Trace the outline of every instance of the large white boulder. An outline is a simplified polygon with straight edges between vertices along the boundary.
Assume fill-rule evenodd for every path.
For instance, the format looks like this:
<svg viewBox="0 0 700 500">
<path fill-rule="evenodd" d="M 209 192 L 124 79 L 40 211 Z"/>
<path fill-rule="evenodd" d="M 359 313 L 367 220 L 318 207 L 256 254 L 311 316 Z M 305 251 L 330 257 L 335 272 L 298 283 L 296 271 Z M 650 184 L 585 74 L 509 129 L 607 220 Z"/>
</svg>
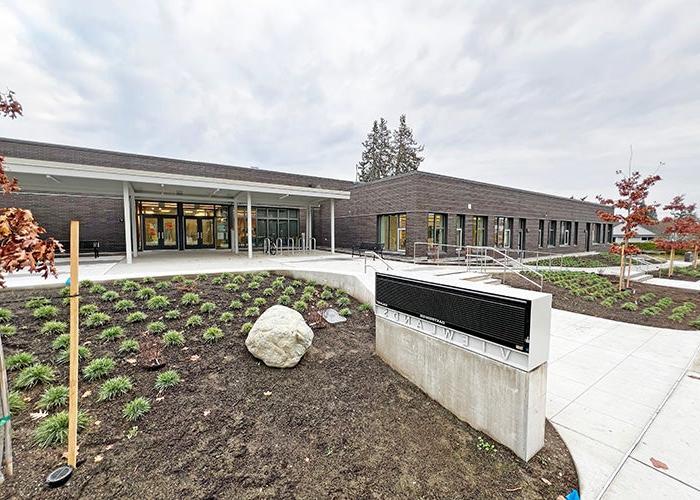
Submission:
<svg viewBox="0 0 700 500">
<path fill-rule="evenodd" d="M 252 355 L 261 360 L 268 366 L 282 368 L 294 367 L 300 360 L 311 345 L 314 336 L 312 329 L 308 326 L 299 312 L 281 305 L 274 305 L 265 311 L 257 320 L 247 336 L 245 343 L 247 348 Z"/>
</svg>

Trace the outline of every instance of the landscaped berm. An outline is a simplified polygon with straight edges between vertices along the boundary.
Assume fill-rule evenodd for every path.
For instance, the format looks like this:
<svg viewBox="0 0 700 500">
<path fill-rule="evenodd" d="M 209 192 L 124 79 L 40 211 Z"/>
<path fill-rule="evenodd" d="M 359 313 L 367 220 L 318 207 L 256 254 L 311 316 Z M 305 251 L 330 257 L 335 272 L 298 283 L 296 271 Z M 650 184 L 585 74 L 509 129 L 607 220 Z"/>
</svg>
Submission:
<svg viewBox="0 0 700 500">
<path fill-rule="evenodd" d="M 43 483 L 48 472 L 65 462 L 68 307 L 65 290 L 2 291 L 0 317 L 12 390 L 15 475 L 0 486 L 4 498 L 260 498 L 367 498 L 371 497 L 476 498 L 555 498 L 578 486 L 574 465 L 559 435 L 548 425 L 545 448 L 527 464 L 460 421 L 397 374 L 374 355 L 374 318 L 370 307 L 358 303 L 339 290 L 264 272 L 243 275 L 229 274 L 118 281 L 101 284 L 81 283 L 81 422 L 78 469 L 67 485 L 50 490 Z M 298 310 L 313 330 L 313 344 L 295 368 L 270 368 L 247 352 L 245 338 L 259 314 L 277 302 Z M 317 312 L 330 306 L 348 318 L 343 324 L 327 325 Z"/>
</svg>

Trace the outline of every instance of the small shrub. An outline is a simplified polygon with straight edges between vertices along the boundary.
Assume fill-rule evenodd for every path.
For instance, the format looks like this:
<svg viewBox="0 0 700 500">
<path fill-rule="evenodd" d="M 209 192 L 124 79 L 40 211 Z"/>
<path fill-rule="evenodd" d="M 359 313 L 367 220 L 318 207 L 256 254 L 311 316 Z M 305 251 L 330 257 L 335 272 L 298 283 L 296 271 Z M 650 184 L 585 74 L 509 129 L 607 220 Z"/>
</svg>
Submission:
<svg viewBox="0 0 700 500">
<path fill-rule="evenodd" d="M 480 436 L 478 436 L 477 439 L 477 449 L 484 452 L 488 453 L 492 453 L 496 451 L 496 448 L 494 444 L 487 441 Z"/>
<path fill-rule="evenodd" d="M 291 286 L 297 288 L 303 286 L 303 282 L 300 280 L 296 279 L 292 281 Z"/>
<path fill-rule="evenodd" d="M 56 362 L 60 364 L 64 364 L 69 362 L 70 354 L 69 349 L 67 348 L 59 351 L 56 357 Z M 91 351 L 87 346 L 83 345 L 78 345 L 78 357 L 79 361 L 85 360 L 91 356 Z"/>
<path fill-rule="evenodd" d="M 339 309 L 339 314 L 342 316 L 347 317 L 351 315 L 352 313 L 350 308 L 346 307 Z"/>
<path fill-rule="evenodd" d="M 26 409 L 26 403 L 23 398 L 22 394 L 18 391 L 10 391 L 8 394 L 8 400 L 9 410 L 11 415 L 16 415 Z"/>
<path fill-rule="evenodd" d="M 700 316 L 694 320 L 689 322 L 689 325 L 694 328 L 696 329 L 700 329 Z"/>
<path fill-rule="evenodd" d="M 29 298 L 25 304 L 25 308 L 33 310 L 46 305 L 51 305 L 51 300 L 45 297 L 37 296 L 39 297 L 33 297 Z"/>
<path fill-rule="evenodd" d="M 656 316 L 662 312 L 662 309 L 654 306 L 644 308 L 641 312 L 641 314 L 645 316 L 650 317 Z"/>
<path fill-rule="evenodd" d="M 200 308 L 200 312 L 204 314 L 211 314 L 215 311 L 216 307 L 216 304 L 212 302 L 205 302 L 201 304 Z"/>
<path fill-rule="evenodd" d="M 303 312 L 307 310 L 308 306 L 306 302 L 301 300 L 298 300 L 294 302 L 293 306 L 292 306 L 294 310 L 301 312 Z"/>
<path fill-rule="evenodd" d="M 135 307 L 135 303 L 132 300 L 128 299 L 122 299 L 116 303 L 114 307 L 115 311 L 120 312 L 124 312 L 132 309 Z"/>
<path fill-rule="evenodd" d="M 288 287 L 284 288 L 283 293 L 290 296 L 295 294 L 296 291 L 294 287 L 292 286 L 286 286 Z"/>
<path fill-rule="evenodd" d="M 107 290 L 109 291 L 104 292 L 100 297 L 102 301 L 111 302 L 115 301 L 119 298 L 119 294 L 115 291 Z"/>
<path fill-rule="evenodd" d="M 83 326 L 90 328 L 95 327 L 102 326 L 109 322 L 111 318 L 107 313 L 97 311 L 91 314 L 83 321 Z"/>
<path fill-rule="evenodd" d="M 273 288 L 267 287 L 269 288 L 265 288 L 262 292 L 262 295 L 268 297 L 274 295 L 275 292 Z"/>
<path fill-rule="evenodd" d="M 191 315 L 186 321 L 185 327 L 189 328 L 198 327 L 203 325 L 205 323 L 200 315 Z"/>
<path fill-rule="evenodd" d="M 181 312 L 177 309 L 173 309 L 164 313 L 164 318 L 170 320 L 179 319 L 181 316 Z"/>
<path fill-rule="evenodd" d="M 3 307 L 0 307 L 0 323 L 6 323 L 10 322 L 13 316 L 13 314 L 11 310 Z"/>
<path fill-rule="evenodd" d="M 601 301 L 601 305 L 605 307 L 611 308 L 612 307 L 615 305 L 615 300 L 613 297 L 609 297 Z"/>
<path fill-rule="evenodd" d="M 182 296 L 180 301 L 182 305 L 190 306 L 192 305 L 196 305 L 200 303 L 200 297 L 197 293 L 191 292 L 187 292 L 189 293 L 186 293 Z"/>
<path fill-rule="evenodd" d="M 246 292 L 244 292 L 240 295 L 240 299 L 245 302 L 246 302 L 250 301 L 252 297 L 250 293 Z"/>
<path fill-rule="evenodd" d="M 214 285 L 222 285 L 224 281 L 222 277 L 220 276 L 216 276 L 218 277 L 214 277 L 211 282 Z"/>
<path fill-rule="evenodd" d="M 665 309 L 672 305 L 673 303 L 672 299 L 668 297 L 663 297 L 657 301 L 655 305 L 661 309 Z"/>
<path fill-rule="evenodd" d="M 652 292 L 648 292 L 641 295 L 638 300 L 642 303 L 645 304 L 649 303 L 656 299 L 656 295 Z"/>
<path fill-rule="evenodd" d="M 232 322 L 235 318 L 234 314 L 228 311 L 226 311 L 221 314 L 219 318 L 219 321 L 223 323 L 228 323 Z"/>
<path fill-rule="evenodd" d="M 55 338 L 52 342 L 52 348 L 56 350 L 68 349 L 70 342 L 70 334 L 61 334 Z"/>
<path fill-rule="evenodd" d="M 98 338 L 103 341 L 109 341 L 114 340 L 124 335 L 124 329 L 120 326 L 116 325 L 103 329 Z"/>
<path fill-rule="evenodd" d="M 94 313 L 99 311 L 99 308 L 94 304 L 86 304 L 79 307 L 79 315 L 82 316 L 88 316 Z"/>
<path fill-rule="evenodd" d="M 685 314 L 677 313 L 672 313 L 672 314 L 668 316 L 668 319 L 675 322 L 681 322 L 684 320 L 685 316 Z"/>
<path fill-rule="evenodd" d="M 248 286 L 249 289 L 257 289 L 260 287 L 260 283 L 255 281 L 253 281 L 249 283 Z"/>
<path fill-rule="evenodd" d="M 5 362 L 7 370 L 12 371 L 24 368 L 32 365 L 36 363 L 36 358 L 32 353 L 24 352 L 19 352 L 9 355 L 5 358 Z"/>
<path fill-rule="evenodd" d="M 67 411 L 62 411 L 44 418 L 38 426 L 34 435 L 34 440 L 38 447 L 45 448 L 51 446 L 62 445 L 67 442 L 68 434 L 68 423 L 69 419 Z M 89 419 L 86 413 L 79 411 L 77 420 L 79 432 L 85 429 L 89 423 Z"/>
<path fill-rule="evenodd" d="M 122 292 L 128 293 L 129 292 L 137 291 L 140 287 L 140 285 L 136 282 L 132 280 L 126 280 L 122 282 L 121 287 Z"/>
<path fill-rule="evenodd" d="M 96 295 L 100 295 L 106 292 L 107 291 L 106 287 L 100 284 L 94 284 L 89 288 L 89 292 Z"/>
<path fill-rule="evenodd" d="M 245 283 L 245 278 L 241 275 L 237 275 L 233 277 L 232 282 L 236 284 L 241 285 L 244 283 Z"/>
<path fill-rule="evenodd" d="M 370 311 L 372 310 L 372 306 L 370 304 L 366 303 L 360 303 L 357 309 L 362 312 L 366 311 Z"/>
<path fill-rule="evenodd" d="M 210 327 L 205 330 L 202 337 L 205 342 L 215 342 L 223 338 L 224 334 L 220 328 L 216 327 Z"/>
<path fill-rule="evenodd" d="M 236 292 L 238 291 L 240 287 L 238 284 L 234 283 L 229 283 L 224 286 L 224 290 L 228 292 Z"/>
<path fill-rule="evenodd" d="M 9 337 L 15 335 L 17 330 L 15 326 L 13 325 L 7 324 L 3 324 L 1 325 L 0 326 L 0 337 Z"/>
<path fill-rule="evenodd" d="M 37 403 L 38 408 L 46 410 L 50 410 L 66 406 L 68 402 L 69 391 L 68 387 L 61 385 L 56 386 L 51 386 L 47 388 L 41 396 Z"/>
<path fill-rule="evenodd" d="M 285 279 L 282 277 L 278 277 L 271 283 L 272 287 L 276 289 L 281 289 L 285 288 Z"/>
<path fill-rule="evenodd" d="M 172 285 L 170 281 L 165 280 L 163 281 L 159 281 L 159 282 L 155 284 L 154 288 L 157 290 L 164 290 L 169 289 L 173 286 Z"/>
<path fill-rule="evenodd" d="M 90 381 L 105 377 L 115 369 L 115 363 L 113 359 L 108 357 L 102 357 L 100 358 L 96 358 L 87 365 L 83 370 L 83 378 Z"/>
<path fill-rule="evenodd" d="M 209 277 L 207 274 L 201 273 L 197 275 L 196 279 L 199 281 L 207 281 Z"/>
<path fill-rule="evenodd" d="M 153 277 L 145 277 L 141 279 L 141 283 L 147 284 L 146 283 L 150 284 L 155 283 L 155 278 Z"/>
<path fill-rule="evenodd" d="M 282 305 L 289 306 L 292 302 L 292 301 L 291 297 L 285 294 L 283 294 L 278 298 L 277 303 Z"/>
<path fill-rule="evenodd" d="M 149 323 L 146 328 L 149 333 L 156 334 L 161 333 L 167 330 L 167 326 L 164 322 L 160 321 L 156 321 Z"/>
<path fill-rule="evenodd" d="M 130 378 L 126 376 L 117 376 L 109 379 L 102 383 L 98 391 L 98 401 L 103 401 L 112 400 L 121 395 L 125 394 L 133 389 L 133 384 Z"/>
<path fill-rule="evenodd" d="M 181 282 L 185 280 L 185 277 L 182 275 L 176 275 L 171 278 L 171 282 L 175 282 L 176 283 Z"/>
<path fill-rule="evenodd" d="M 621 305 L 621 309 L 629 311 L 636 311 L 638 310 L 638 306 L 636 303 L 632 302 L 625 302 L 625 303 Z"/>
<path fill-rule="evenodd" d="M 314 286 L 313 286 L 308 285 L 303 288 L 303 293 L 306 294 L 315 294 L 316 290 Z"/>
<path fill-rule="evenodd" d="M 313 295 L 308 293 L 303 293 L 300 298 L 301 301 L 307 302 L 307 303 L 312 301 L 313 299 Z"/>
<path fill-rule="evenodd" d="M 168 370 L 161 373 L 157 376 L 155 381 L 154 388 L 160 393 L 179 384 L 182 380 L 178 372 L 174 370 Z"/>
<path fill-rule="evenodd" d="M 248 334 L 253 327 L 253 323 L 251 322 L 245 322 L 241 327 L 241 332 L 244 334 Z"/>
<path fill-rule="evenodd" d="M 260 313 L 259 307 L 255 306 L 251 306 L 251 307 L 246 308 L 244 312 L 244 316 L 248 317 L 253 316 L 258 316 Z"/>
<path fill-rule="evenodd" d="M 588 296 L 584 296 L 583 299 L 584 300 L 591 302 L 595 302 L 597 298 L 592 295 L 586 295 Z"/>
<path fill-rule="evenodd" d="M 139 351 L 140 346 L 138 341 L 134 339 L 124 339 L 120 344 L 117 352 L 120 354 L 134 353 Z"/>
<path fill-rule="evenodd" d="M 328 306 L 328 302 L 325 300 L 321 299 L 316 302 L 316 307 L 319 309 L 326 309 Z"/>
<path fill-rule="evenodd" d="M 147 398 L 143 397 L 138 397 L 127 403 L 126 403 L 122 411 L 123 416 L 129 421 L 135 421 L 141 418 L 151 410 L 151 406 L 150 402 Z"/>
<path fill-rule="evenodd" d="M 349 298 L 345 296 L 340 296 L 336 301 L 337 305 L 340 306 L 346 306 L 350 304 L 351 302 Z"/>
<path fill-rule="evenodd" d="M 147 300 L 157 295 L 157 293 L 155 289 L 150 287 L 142 287 L 136 291 L 135 296 L 137 299 L 142 300 Z"/>
<path fill-rule="evenodd" d="M 52 319 L 57 317 L 59 311 L 57 307 L 52 305 L 45 305 L 38 307 L 33 310 L 33 316 L 37 319 Z"/>
<path fill-rule="evenodd" d="M 153 310 L 158 310 L 167 308 L 170 304 L 170 299 L 165 296 L 161 295 L 156 295 L 147 300 L 146 306 L 147 308 Z"/>
<path fill-rule="evenodd" d="M 185 345 L 185 339 L 182 333 L 176 330 L 169 330 L 163 334 L 162 338 L 164 345 L 172 347 L 177 347 Z"/>
<path fill-rule="evenodd" d="M 234 300 L 230 303 L 229 308 L 232 309 L 242 309 L 243 307 L 243 303 L 239 300 Z"/>
<path fill-rule="evenodd" d="M 266 300 L 266 299 L 262 297 L 258 297 L 253 300 L 253 304 L 256 306 L 260 307 L 265 305 L 267 301 Z"/>
<path fill-rule="evenodd" d="M 87 289 L 91 288 L 94 284 L 91 280 L 86 280 L 88 279 L 84 280 L 81 280 L 79 283 L 80 287 Z"/>
<path fill-rule="evenodd" d="M 53 381 L 56 375 L 54 369 L 50 366 L 45 364 L 37 363 L 23 368 L 17 377 L 14 383 L 14 387 L 20 389 L 30 388 L 38 384 L 45 384 Z"/>
<path fill-rule="evenodd" d="M 140 311 L 136 311 L 131 313 L 126 316 L 125 321 L 129 323 L 136 323 L 145 321 L 147 319 L 147 315 L 144 313 Z"/>
</svg>

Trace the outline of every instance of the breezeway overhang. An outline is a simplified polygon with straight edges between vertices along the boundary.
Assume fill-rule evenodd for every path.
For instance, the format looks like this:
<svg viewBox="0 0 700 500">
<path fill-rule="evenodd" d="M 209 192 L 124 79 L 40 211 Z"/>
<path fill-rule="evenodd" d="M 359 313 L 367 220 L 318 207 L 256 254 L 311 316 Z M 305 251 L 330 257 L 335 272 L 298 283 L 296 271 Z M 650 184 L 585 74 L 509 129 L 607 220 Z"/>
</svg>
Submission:
<svg viewBox="0 0 700 500">
<path fill-rule="evenodd" d="M 331 252 L 335 251 L 334 202 L 338 199 L 350 199 L 350 192 L 313 187 L 245 181 L 224 178 L 165 173 L 140 170 L 7 157 L 4 163 L 9 176 L 17 178 L 24 192 L 118 196 L 123 197 L 127 262 L 131 262 L 132 253 L 136 253 L 135 225 L 131 223 L 135 209 L 135 200 L 163 200 L 229 204 L 236 205 L 245 203 L 248 208 L 247 232 L 249 257 L 252 257 L 252 222 L 250 216 L 252 204 L 307 209 L 307 228 L 311 225 L 310 209 L 318 206 L 321 201 L 330 200 L 331 212 Z"/>
</svg>

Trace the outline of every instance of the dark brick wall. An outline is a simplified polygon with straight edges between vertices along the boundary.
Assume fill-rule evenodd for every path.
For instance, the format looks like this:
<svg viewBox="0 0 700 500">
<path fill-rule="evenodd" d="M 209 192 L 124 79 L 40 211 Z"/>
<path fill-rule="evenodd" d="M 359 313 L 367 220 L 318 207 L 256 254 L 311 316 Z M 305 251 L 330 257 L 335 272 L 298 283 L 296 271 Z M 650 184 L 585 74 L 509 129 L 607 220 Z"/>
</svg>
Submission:
<svg viewBox="0 0 700 500">
<path fill-rule="evenodd" d="M 100 240 L 101 251 L 124 251 L 125 243 L 123 217 L 123 204 L 121 198 L 58 195 L 28 194 L 19 192 L 11 195 L 4 195 L 0 197 L 0 206 L 5 207 L 14 206 L 31 210 L 38 223 L 46 229 L 48 235 L 62 241 L 68 241 L 70 233 L 70 220 L 80 220 L 80 234 L 81 240 Z"/>
<path fill-rule="evenodd" d="M 488 245 L 495 245 L 494 218 L 500 216 L 513 218 L 513 248 L 516 244 L 520 218 L 526 218 L 525 249 L 552 252 L 585 251 L 585 222 L 600 223 L 597 213 L 599 209 L 612 210 L 599 204 L 489 184 L 422 172 L 417 172 L 364 184 L 355 184 L 351 190 L 351 200 L 336 201 L 336 246 L 349 248 L 353 243 L 361 241 L 377 241 L 377 215 L 403 212 L 407 213 L 407 253 L 411 253 L 414 241 L 425 242 L 427 237 L 427 214 L 431 212 L 448 214 L 447 228 L 448 244 L 456 244 L 456 224 L 458 215 L 465 215 L 465 242 L 470 245 L 472 236 L 472 216 L 488 216 L 487 231 Z M 552 247 L 546 247 L 546 232 L 550 220 L 579 221 L 578 245 L 560 246 Z M 316 213 L 316 237 L 326 245 L 330 243 L 330 210 L 328 202 L 324 202 Z M 545 248 L 538 248 L 538 227 L 540 218 L 545 220 Z"/>
<path fill-rule="evenodd" d="M 350 181 L 332 179 L 267 170 L 158 157 L 92 149 L 3 138 L 0 138 L 0 154 L 8 157 L 12 157 L 129 169 L 148 170 L 148 171 L 202 176 L 298 186 L 342 190 L 347 190 L 354 184 Z"/>
</svg>

